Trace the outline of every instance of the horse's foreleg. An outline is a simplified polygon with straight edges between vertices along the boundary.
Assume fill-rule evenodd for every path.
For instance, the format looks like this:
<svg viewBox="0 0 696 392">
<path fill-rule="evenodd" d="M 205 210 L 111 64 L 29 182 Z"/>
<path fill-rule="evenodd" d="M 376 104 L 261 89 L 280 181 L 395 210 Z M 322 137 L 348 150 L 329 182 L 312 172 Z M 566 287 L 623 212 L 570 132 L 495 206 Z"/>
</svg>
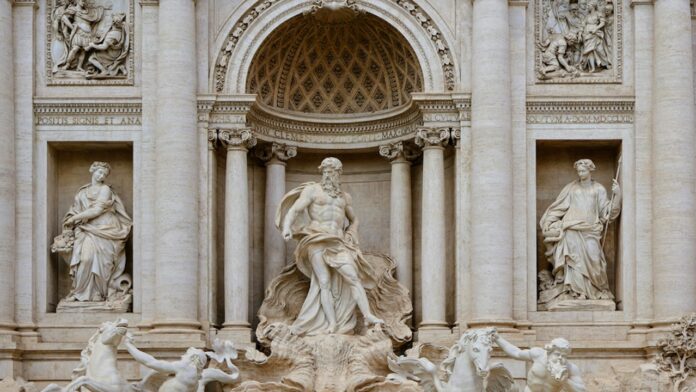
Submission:
<svg viewBox="0 0 696 392">
<path fill-rule="evenodd" d="M 92 392 L 128 392 L 129 389 L 127 385 L 124 385 L 122 389 L 112 384 L 106 384 L 87 377 L 86 376 L 82 376 L 75 380 L 66 387 L 65 392 L 79 392 L 82 387 Z"/>
</svg>

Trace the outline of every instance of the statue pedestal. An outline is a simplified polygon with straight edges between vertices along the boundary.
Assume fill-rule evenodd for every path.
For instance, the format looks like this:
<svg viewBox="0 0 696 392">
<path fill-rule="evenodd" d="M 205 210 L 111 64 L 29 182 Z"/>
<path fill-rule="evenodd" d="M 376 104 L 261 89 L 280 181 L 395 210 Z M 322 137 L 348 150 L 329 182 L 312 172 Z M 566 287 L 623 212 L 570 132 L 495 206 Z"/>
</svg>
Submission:
<svg viewBox="0 0 696 392">
<path fill-rule="evenodd" d="M 420 391 L 414 384 L 406 384 L 385 378 L 390 372 L 387 361 L 388 354 L 393 352 L 392 340 L 379 328 L 371 329 L 364 335 L 345 335 L 335 334 L 299 337 L 291 334 L 288 326 L 283 324 L 272 324 L 267 336 L 271 338 L 271 355 L 267 357 L 259 352 L 247 352 L 245 358 L 235 361 L 241 372 L 241 385 L 233 389 L 234 392 L 249 391 L 301 391 L 334 392 L 353 390 L 365 392 Z"/>
<path fill-rule="evenodd" d="M 616 303 L 612 300 L 579 300 L 565 299 L 563 300 L 552 301 L 546 304 L 539 304 L 539 310 L 556 311 L 616 311 Z"/>
<path fill-rule="evenodd" d="M 125 294 L 113 300 L 99 301 L 68 301 L 64 299 L 59 302 L 56 311 L 58 313 L 72 313 L 95 312 L 125 313 L 129 312 L 132 301 L 132 294 Z"/>
</svg>

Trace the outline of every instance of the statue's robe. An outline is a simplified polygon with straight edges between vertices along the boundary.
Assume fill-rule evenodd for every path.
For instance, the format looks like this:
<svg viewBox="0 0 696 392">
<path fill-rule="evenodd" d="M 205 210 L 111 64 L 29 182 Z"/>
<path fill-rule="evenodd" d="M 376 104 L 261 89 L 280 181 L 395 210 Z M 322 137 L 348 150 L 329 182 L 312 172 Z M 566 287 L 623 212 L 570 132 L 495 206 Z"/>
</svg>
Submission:
<svg viewBox="0 0 696 392">
<path fill-rule="evenodd" d="M 81 187 L 75 198 L 73 204 L 63 221 L 92 207 L 97 206 L 104 208 L 104 212 L 95 218 L 77 226 L 75 230 L 75 240 L 70 261 L 70 273 L 73 277 L 73 286 L 70 296 L 80 301 L 100 301 L 108 299 L 110 289 L 116 290 L 111 283 L 125 273 L 126 259 L 125 245 L 132 226 L 132 222 L 121 200 L 113 191 L 109 200 L 103 202 L 97 199 L 99 192 L 90 192 L 90 184 Z"/>
<path fill-rule="evenodd" d="M 320 227 L 311 224 L 307 216 L 298 216 L 292 228 L 293 237 L 299 241 L 294 253 L 297 268 L 310 279 L 310 288 L 299 314 L 293 324 L 295 331 L 301 334 L 310 335 L 322 333 L 329 325 L 321 306 L 319 282 L 313 271 L 310 259 L 312 253 L 319 251 L 325 264 L 329 268 L 331 289 L 337 323 L 337 333 L 342 334 L 350 333 L 354 330 L 356 323 L 356 303 L 351 292 L 351 288 L 337 270 L 346 265 L 352 266 L 357 273 L 361 284 L 366 289 L 374 288 L 375 284 L 373 268 L 365 259 L 357 246 L 349 242 L 346 238 L 322 231 Z M 305 183 L 286 194 L 279 207 L 276 217 L 276 227 L 280 226 L 288 210 L 297 200 L 306 188 L 315 185 L 315 183 Z"/>
<path fill-rule="evenodd" d="M 362 334 L 366 332 L 363 324 L 359 322 L 362 318 L 351 292 L 350 286 L 336 269 L 348 263 L 355 268 L 359 279 L 366 291 L 370 308 L 375 315 L 385 321 L 384 330 L 398 346 L 411 339 L 411 332 L 406 322 L 412 310 L 408 291 L 393 278 L 395 267 L 394 261 L 387 256 L 369 253 L 363 254 L 357 246 L 346 239 L 322 231 L 312 225 L 305 210 L 297 216 L 291 230 L 298 243 L 294 253 L 295 262 L 287 266 L 282 273 L 271 282 L 259 314 L 260 322 L 257 329 L 257 338 L 264 344 L 269 344 L 268 327 L 276 323 L 291 325 L 296 334 L 308 336 L 323 334 L 329 325 L 321 306 L 319 281 L 313 271 L 308 252 L 319 249 L 331 275 L 330 282 L 339 334 Z M 296 202 L 303 190 L 317 183 L 305 183 L 289 192 L 282 200 L 276 215 L 276 226 L 280 227 L 290 207 Z"/>
<path fill-rule="evenodd" d="M 583 295 L 588 299 L 614 299 L 609 288 L 607 273 L 607 264 L 601 243 L 602 232 L 607 221 L 616 219 L 620 212 L 620 200 L 614 200 L 613 205 L 607 197 L 607 193 L 604 187 L 596 181 L 592 181 L 589 186 L 584 186 L 577 180 L 565 186 L 557 198 L 548 208 L 540 220 L 540 226 L 544 232 L 553 231 L 561 234 L 553 240 L 547 239 L 549 261 L 552 265 L 554 277 L 563 271 L 564 275 L 563 286 L 576 295 Z"/>
</svg>

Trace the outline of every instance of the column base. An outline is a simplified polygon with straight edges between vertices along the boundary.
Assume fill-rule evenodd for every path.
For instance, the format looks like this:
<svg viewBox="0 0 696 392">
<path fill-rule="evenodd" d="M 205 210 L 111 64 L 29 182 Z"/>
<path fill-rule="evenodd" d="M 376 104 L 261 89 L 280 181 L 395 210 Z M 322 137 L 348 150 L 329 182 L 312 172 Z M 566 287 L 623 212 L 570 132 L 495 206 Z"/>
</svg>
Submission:
<svg viewBox="0 0 696 392">
<path fill-rule="evenodd" d="M 414 341 L 418 343 L 429 343 L 449 347 L 457 340 L 458 336 L 454 334 L 448 323 L 440 321 L 422 321 L 419 326 L 415 334 Z"/>
<path fill-rule="evenodd" d="M 217 338 L 223 340 L 228 340 L 233 342 L 236 348 L 240 349 L 245 348 L 255 348 L 255 344 L 252 337 L 252 330 L 250 324 L 246 323 L 224 323 L 221 330 L 217 331 L 216 335 L 210 337 L 212 341 Z"/>
</svg>

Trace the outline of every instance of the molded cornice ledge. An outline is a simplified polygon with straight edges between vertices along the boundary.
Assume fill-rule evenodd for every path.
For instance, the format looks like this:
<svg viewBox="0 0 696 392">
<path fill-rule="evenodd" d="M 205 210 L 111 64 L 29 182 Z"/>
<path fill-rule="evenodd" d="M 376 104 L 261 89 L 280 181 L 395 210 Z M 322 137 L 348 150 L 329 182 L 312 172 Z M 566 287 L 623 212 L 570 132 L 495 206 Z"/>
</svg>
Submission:
<svg viewBox="0 0 696 392">
<path fill-rule="evenodd" d="M 631 0 L 631 2 L 630 4 L 632 7 L 638 5 L 652 5 L 654 4 L 654 0 Z"/>
<path fill-rule="evenodd" d="M 529 1 L 527 0 L 508 0 L 508 4 L 509 6 L 522 7 L 528 7 Z"/>
<path fill-rule="evenodd" d="M 18 6 L 33 6 L 34 8 L 38 8 L 38 2 L 35 0 L 9 0 L 13 5 Z"/>
<path fill-rule="evenodd" d="M 142 6 L 159 6 L 159 0 L 140 0 L 141 7 Z"/>
</svg>

